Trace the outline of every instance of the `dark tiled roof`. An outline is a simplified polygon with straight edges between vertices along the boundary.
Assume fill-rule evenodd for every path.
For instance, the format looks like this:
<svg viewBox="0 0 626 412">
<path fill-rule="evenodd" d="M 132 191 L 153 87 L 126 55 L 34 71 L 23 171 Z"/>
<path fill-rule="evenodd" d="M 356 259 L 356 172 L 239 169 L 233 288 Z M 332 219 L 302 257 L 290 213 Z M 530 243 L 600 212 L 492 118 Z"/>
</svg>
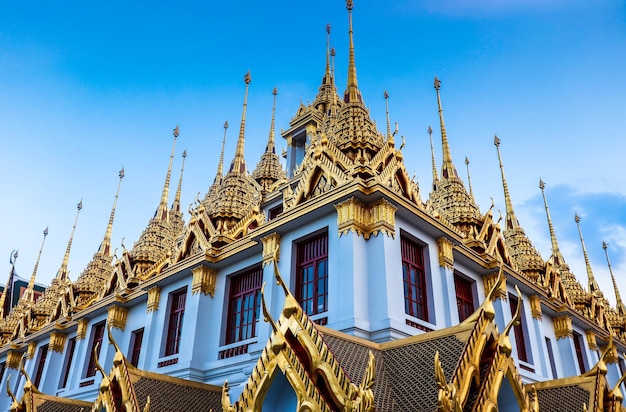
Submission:
<svg viewBox="0 0 626 412">
<path fill-rule="evenodd" d="M 34 405 L 40 404 L 34 409 L 38 412 L 87 412 L 91 411 L 92 405 L 91 403 L 72 399 L 64 398 L 42 394 L 34 394 Z"/>
<path fill-rule="evenodd" d="M 142 409 L 145 406 L 148 395 L 151 401 L 150 412 L 160 412 L 183 411 L 189 412 L 200 411 L 205 412 L 210 410 L 217 411 L 222 411 L 221 400 L 221 391 L 216 390 L 208 385 L 206 386 L 189 381 L 184 383 L 178 383 L 172 379 L 159 380 L 143 376 L 133 384 L 138 401 Z"/>
<path fill-rule="evenodd" d="M 537 390 L 537 395 L 541 412 L 581 411 L 583 411 L 583 404 L 590 406 L 590 397 L 591 393 L 578 385 L 571 385 L 538 389 Z"/>
</svg>

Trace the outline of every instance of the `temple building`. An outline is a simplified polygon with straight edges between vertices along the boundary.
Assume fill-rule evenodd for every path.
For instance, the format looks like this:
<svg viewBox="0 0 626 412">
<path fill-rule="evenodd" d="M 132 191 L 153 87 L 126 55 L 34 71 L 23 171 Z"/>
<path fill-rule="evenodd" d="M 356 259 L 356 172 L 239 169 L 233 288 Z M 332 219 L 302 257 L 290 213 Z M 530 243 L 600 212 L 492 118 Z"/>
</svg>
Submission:
<svg viewBox="0 0 626 412">
<path fill-rule="evenodd" d="M 613 277 L 616 306 L 611 305 L 595 280 L 584 243 L 584 220 L 576 219 L 588 273 L 573 274 L 559 248 L 548 206 L 549 186 L 539 183 L 545 205 L 546 235 L 552 241 L 552 255 L 542 258 L 516 217 L 505 174 L 506 142 L 494 137 L 493 174 L 501 180 L 506 206 L 505 218 L 494 217 L 494 205 L 482 211 L 453 161 L 455 136 L 447 136 L 444 114 L 445 91 L 435 77 L 432 109 L 438 111 L 443 159 L 439 165 L 432 155 L 432 184 L 421 188 L 405 169 L 403 143 L 397 141 L 387 113 L 382 132 L 372 118 L 358 85 L 352 0 L 347 1 L 349 55 L 345 57 L 348 75 L 344 93 L 335 82 L 333 49 L 320 56 L 321 85 L 309 104 L 301 103 L 280 135 L 286 142 L 285 165 L 276 148 L 275 120 L 277 89 L 265 151 L 257 163 L 245 158 L 247 94 L 256 92 L 249 72 L 242 83 L 243 106 L 233 160 L 224 164 L 225 131 L 216 175 L 184 216 L 180 202 L 184 164 L 171 202 L 170 189 L 179 128 L 174 129 L 171 154 L 157 209 L 132 247 L 113 253 L 111 239 L 123 170 L 119 174 L 119 182 L 102 241 L 89 264 L 74 281 L 67 274 L 74 230 L 55 279 L 38 299 L 34 293 L 37 262 L 30 281 L 14 307 L 0 306 L 0 363 L 0 410 L 21 411 L 496 411 L 626 411 L 626 310 Z M 78 205 L 73 228 L 77 226 L 82 203 Z M 612 277 L 608 247 L 604 247 Z"/>
</svg>

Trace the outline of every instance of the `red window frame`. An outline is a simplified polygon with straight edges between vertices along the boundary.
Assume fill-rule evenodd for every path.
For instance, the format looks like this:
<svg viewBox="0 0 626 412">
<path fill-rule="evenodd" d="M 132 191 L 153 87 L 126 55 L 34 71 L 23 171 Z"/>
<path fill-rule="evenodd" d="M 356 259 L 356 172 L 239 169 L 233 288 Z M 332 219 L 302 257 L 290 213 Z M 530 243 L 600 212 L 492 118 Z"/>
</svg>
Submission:
<svg viewBox="0 0 626 412">
<path fill-rule="evenodd" d="M 405 313 L 411 316 L 427 321 L 429 320 L 428 313 L 428 298 L 425 275 L 423 247 L 415 242 L 403 236 L 401 238 L 401 247 L 404 293 Z"/>
<path fill-rule="evenodd" d="M 260 265 L 238 275 L 232 277 L 230 281 L 229 294 L 229 305 L 227 321 L 227 329 L 226 344 L 242 341 L 256 336 L 256 322 L 260 314 L 260 294 L 263 276 L 263 270 Z"/>
<path fill-rule="evenodd" d="M 90 347 L 89 356 L 89 360 L 88 365 L 86 371 L 86 377 L 90 377 L 95 376 L 96 372 L 95 362 L 97 357 L 99 357 L 102 345 L 103 335 L 104 337 L 105 322 L 103 321 L 92 326 L 92 339 Z M 96 350 L 97 353 L 94 353 L 94 350 Z M 97 351 L 96 349 L 97 344 Z"/>
<path fill-rule="evenodd" d="M 583 348 L 582 335 L 574 331 L 573 333 L 573 337 L 576 357 L 578 362 L 581 374 L 586 372 L 586 368 L 583 355 Z"/>
<path fill-rule="evenodd" d="M 513 327 L 514 331 L 516 345 L 518 357 L 520 361 L 528 362 L 528 355 L 525 338 L 524 329 L 524 323 L 523 314 L 522 312 L 519 324 Z M 518 302 L 518 298 L 512 294 L 509 293 L 509 302 L 510 306 L 511 314 L 514 315 L 517 307 Z"/>
<path fill-rule="evenodd" d="M 37 364 L 37 368 L 35 374 L 33 383 L 35 387 L 39 387 L 41 379 L 43 375 L 43 371 L 45 364 L 47 356 L 48 350 L 48 345 L 46 344 L 39 349 L 38 359 Z"/>
<path fill-rule="evenodd" d="M 326 232 L 311 238 L 297 244 L 296 293 L 296 297 L 307 315 L 311 316 L 321 313 L 326 312 L 328 308 L 328 236 Z"/>
<path fill-rule="evenodd" d="M 137 368 L 141 349 L 144 331 L 143 327 L 132 332 L 131 340 L 131 344 L 130 363 Z"/>
<path fill-rule="evenodd" d="M 62 376 L 62 380 L 60 382 L 59 389 L 66 387 L 73 358 L 76 342 L 76 337 L 73 337 L 68 340 L 67 352 L 66 359 L 63 366 Z"/>
<path fill-rule="evenodd" d="M 168 324 L 165 351 L 165 356 L 173 355 L 179 353 L 180 349 L 180 343 L 182 332 L 184 314 L 186 302 L 187 288 L 186 288 L 170 293 L 169 305 Z"/>
<path fill-rule="evenodd" d="M 460 275 L 455 272 L 454 277 L 457 307 L 459 318 L 459 322 L 461 322 L 470 316 L 475 310 L 475 306 L 473 288 L 475 282 Z"/>
</svg>

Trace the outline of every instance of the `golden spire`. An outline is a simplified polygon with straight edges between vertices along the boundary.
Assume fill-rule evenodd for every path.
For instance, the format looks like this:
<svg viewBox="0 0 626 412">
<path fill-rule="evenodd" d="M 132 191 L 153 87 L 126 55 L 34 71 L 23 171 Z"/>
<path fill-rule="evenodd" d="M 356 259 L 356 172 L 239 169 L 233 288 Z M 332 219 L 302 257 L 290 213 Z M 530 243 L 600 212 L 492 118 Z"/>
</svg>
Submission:
<svg viewBox="0 0 626 412">
<path fill-rule="evenodd" d="M 387 135 L 388 143 L 391 145 L 395 145 L 395 143 L 393 135 L 391 132 L 389 109 L 388 101 L 389 95 L 387 91 L 385 89 L 384 94 L 385 101 L 386 107 L 386 113 L 387 131 Z"/>
<path fill-rule="evenodd" d="M 326 62 L 325 75 L 323 81 L 324 84 L 331 84 L 333 75 L 332 74 L 331 70 L 330 57 L 330 41 L 331 25 L 327 23 L 326 28 L 327 33 Z"/>
<path fill-rule="evenodd" d="M 168 202 L 170 181 L 173 162 L 175 151 L 176 142 L 179 135 L 179 126 L 177 125 L 173 132 L 174 139 L 168 168 L 160 202 L 157 210 L 155 214 L 155 218 L 162 220 L 169 220 L 168 208 L 167 207 Z"/>
<path fill-rule="evenodd" d="M 246 84 L 241 123 L 237 145 L 234 159 L 232 161 L 229 173 L 234 172 L 238 174 L 242 174 L 246 171 L 246 166 L 244 156 L 244 134 L 245 130 L 246 114 L 248 91 L 251 80 L 250 71 L 244 76 L 245 85 Z"/>
<path fill-rule="evenodd" d="M 432 128 L 429 126 L 428 130 L 431 148 L 432 166 L 433 183 L 432 185 L 433 191 L 436 190 L 439 179 L 436 164 L 434 148 L 432 137 Z"/>
<path fill-rule="evenodd" d="M 57 273 L 57 280 L 66 280 L 68 275 L 68 271 L 67 269 L 69 260 L 69 256 L 73 239 L 78 218 L 80 212 L 83 206 L 81 201 L 77 205 L 77 211 L 74 224 L 72 230 L 71 234 L 66 250 L 62 264 Z"/>
<path fill-rule="evenodd" d="M 621 316 L 626 316 L 626 306 L 623 302 L 614 276 L 609 258 L 607 249 L 608 245 L 604 240 L 602 246 L 605 252 L 606 257 L 610 273 L 614 289 L 616 300 L 616 309 L 617 313 Z"/>
<path fill-rule="evenodd" d="M 10 255 L 10 259 L 11 269 L 7 283 L 5 287 L 2 292 L 2 294 L 0 297 L 0 319 L 4 318 L 5 310 L 5 306 L 6 298 L 8 291 L 12 286 L 13 280 L 15 273 L 15 262 L 18 256 L 18 250 L 13 250 Z M 6 312 L 8 313 L 8 309 L 10 309 L 11 304 L 9 304 Z"/>
<path fill-rule="evenodd" d="M 268 139 L 268 143 L 266 147 L 266 152 L 270 152 L 275 153 L 275 119 L 276 101 L 276 97 L 278 93 L 278 89 L 274 87 L 273 92 L 273 101 L 272 114 L 270 130 Z"/>
<path fill-rule="evenodd" d="M 436 91 L 438 104 L 438 110 L 440 121 L 442 140 L 443 163 L 442 170 L 442 179 L 448 179 L 452 177 L 458 177 L 456 169 L 453 163 L 447 136 L 443 114 L 440 93 L 439 93 L 441 81 L 435 76 L 434 83 L 434 87 Z"/>
<path fill-rule="evenodd" d="M 280 159 L 276 153 L 275 147 L 274 136 L 276 101 L 276 97 L 278 93 L 277 88 L 273 88 L 273 102 L 271 123 L 267 146 L 265 151 L 262 155 L 260 160 L 252 174 L 253 177 L 266 191 L 269 190 L 276 181 L 286 179 L 286 175 L 282 169 Z"/>
<path fill-rule="evenodd" d="M 346 7 L 348 11 L 349 23 L 349 60 L 348 77 L 347 88 L 344 95 L 344 101 L 347 103 L 363 103 L 362 97 L 358 87 L 356 68 L 354 47 L 352 18 L 353 0 L 346 0 Z"/>
<path fill-rule="evenodd" d="M 224 152 L 226 136 L 227 128 L 228 130 L 229 125 L 228 121 L 225 121 L 224 126 L 223 124 L 224 132 L 220 157 L 217 171 L 216 176 L 214 182 L 215 183 L 222 180 L 223 175 L 223 168 Z"/>
<path fill-rule="evenodd" d="M 551 240 L 552 248 L 552 255 L 554 258 L 556 266 L 557 265 L 565 264 L 564 259 L 559 249 L 551 218 L 550 215 L 546 198 L 544 188 L 545 190 L 545 184 L 540 178 L 539 186 L 542 192 L 544 202 L 544 206 L 546 211 L 549 228 Z"/>
<path fill-rule="evenodd" d="M 588 284 L 589 292 L 595 295 L 601 294 L 602 293 L 594 277 L 588 256 L 584 242 L 582 232 L 580 226 L 580 220 L 581 220 L 580 216 L 575 213 L 575 221 L 577 224 L 580 239 L 584 256 L 588 278 Z"/>
<path fill-rule="evenodd" d="M 333 79 L 333 83 L 334 85 L 335 69 L 335 60 L 336 52 L 334 48 L 335 47 L 331 48 L 330 54 L 332 59 L 331 65 L 332 63 L 331 72 L 331 78 Z"/>
<path fill-rule="evenodd" d="M 514 228 L 519 227 L 519 222 L 515 216 L 513 209 L 512 202 L 510 196 L 509 190 L 505 175 L 504 168 L 499 147 L 500 147 L 501 140 L 495 134 L 494 139 L 494 145 L 496 146 L 499 162 L 501 172 L 502 180 L 504 191 L 505 202 L 506 208 L 506 227 L 510 229 Z"/>
<path fill-rule="evenodd" d="M 473 199 L 473 190 L 471 182 L 470 170 L 469 166 L 470 162 L 467 156 L 465 158 L 466 169 L 467 171 L 468 184 L 469 188 L 469 194 Z"/>
<path fill-rule="evenodd" d="M 27 288 L 24 292 L 21 298 L 26 301 L 33 302 L 34 294 L 33 292 L 34 288 L 36 275 L 41 255 L 46 238 L 48 234 L 48 228 L 47 226 L 43 233 L 43 238 L 34 269 L 28 284 Z"/>
<path fill-rule="evenodd" d="M 119 180 L 114 202 L 109 219 L 105 235 L 98 252 L 109 257 L 111 248 L 111 238 L 112 230 L 116 208 L 122 180 L 124 176 L 124 167 L 118 172 Z"/>
<path fill-rule="evenodd" d="M 180 213 L 180 201 L 182 185 L 184 168 L 185 160 L 187 156 L 187 153 L 185 149 L 182 155 L 182 159 L 183 157 L 179 180 L 175 197 L 173 204 L 171 209 L 176 213 Z"/>
</svg>

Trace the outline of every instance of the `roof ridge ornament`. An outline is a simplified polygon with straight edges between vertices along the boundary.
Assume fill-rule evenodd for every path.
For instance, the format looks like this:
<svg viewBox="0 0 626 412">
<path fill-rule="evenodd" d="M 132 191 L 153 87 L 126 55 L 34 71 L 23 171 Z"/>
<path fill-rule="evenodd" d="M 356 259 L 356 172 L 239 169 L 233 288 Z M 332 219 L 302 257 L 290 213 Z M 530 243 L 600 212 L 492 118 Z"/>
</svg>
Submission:
<svg viewBox="0 0 626 412">
<path fill-rule="evenodd" d="M 474 199 L 473 188 L 471 182 L 470 168 L 469 166 L 470 162 L 467 156 L 465 158 L 465 162 L 467 174 L 468 184 L 469 190 L 469 194 L 472 199 Z M 492 202 L 493 204 L 493 200 L 492 198 Z"/>
<path fill-rule="evenodd" d="M 434 147 L 432 137 L 432 133 L 433 131 L 431 126 L 429 126 L 427 131 L 428 131 L 430 142 L 431 151 L 432 167 L 432 177 L 433 179 L 432 188 L 434 192 L 437 188 L 437 185 L 439 181 L 439 179 L 436 164 Z"/>
<path fill-rule="evenodd" d="M 173 128 L 173 136 L 174 136 L 171 155 L 170 156 L 169 164 L 163 189 L 161 199 L 159 205 L 155 214 L 155 218 L 162 220 L 169 221 L 169 215 L 167 205 L 168 204 L 169 190 L 171 176 L 173 161 L 175 153 L 176 142 L 179 135 L 179 127 L 178 124 L 174 130 Z"/>
<path fill-rule="evenodd" d="M 187 156 L 187 153 L 185 149 L 182 154 L 182 163 L 180 175 L 176 193 L 174 201 L 172 205 L 171 210 L 175 212 L 176 213 L 180 213 L 180 202 L 182 187 L 185 160 Z"/>
<path fill-rule="evenodd" d="M 602 296 L 602 292 L 593 274 L 588 255 L 585 245 L 581 229 L 580 224 L 581 217 L 576 213 L 574 219 L 577 225 L 578 230 L 583 252 L 588 278 L 588 291 L 595 296 Z"/>
<path fill-rule="evenodd" d="M 27 288 L 22 295 L 22 299 L 30 302 L 34 302 L 34 286 L 37 272 L 43 248 L 46 238 L 48 234 L 48 227 L 46 227 L 43 232 L 43 239 L 39 250 L 37 259 L 31 276 Z"/>
<path fill-rule="evenodd" d="M 77 205 L 77 211 L 71 234 L 68 243 L 62 264 L 57 273 L 56 279 L 60 281 L 67 280 L 68 276 L 68 269 L 69 257 L 75 231 L 80 211 L 82 210 L 83 204 L 82 199 Z M 47 233 L 47 227 L 46 230 Z"/>
<path fill-rule="evenodd" d="M 559 248 L 554 229 L 548 206 L 547 201 L 545 194 L 545 182 L 540 178 L 539 182 L 539 186 L 541 190 L 544 202 L 544 207 L 546 211 L 551 240 L 552 248 L 552 255 L 557 265 L 561 265 L 566 264 L 562 255 Z"/>
<path fill-rule="evenodd" d="M 1 294 L 0 299 L 0 320 L 4 318 L 5 312 L 5 302 L 8 303 L 6 310 L 7 314 L 11 307 L 10 302 L 6 302 L 6 297 L 8 293 L 7 291 L 11 288 L 12 290 L 13 279 L 15 275 L 15 262 L 18 256 L 18 249 L 11 251 L 10 258 L 11 269 L 7 283 Z"/>
<path fill-rule="evenodd" d="M 508 186 L 505 175 L 503 163 L 500 150 L 500 145 L 501 141 L 496 134 L 494 137 L 494 144 L 497 150 L 504 192 L 505 201 L 506 209 L 506 227 L 509 229 L 520 227 L 519 222 L 514 213 L 511 199 Z"/>
<path fill-rule="evenodd" d="M 99 252 L 108 256 L 110 255 L 112 230 L 116 208 L 117 203 L 121 186 L 121 182 L 125 175 L 124 166 L 118 173 L 119 178 L 118 185 L 116 192 L 112 209 L 110 215 L 107 227 L 104 238 L 98 251 Z"/>
<path fill-rule="evenodd" d="M 611 277 L 614 289 L 616 300 L 616 309 L 617 313 L 621 316 L 626 316 L 626 306 L 623 302 L 613 273 L 611 264 L 609 258 L 607 249 L 608 245 L 604 240 L 602 243 L 603 250 L 604 249 Z"/>
</svg>

